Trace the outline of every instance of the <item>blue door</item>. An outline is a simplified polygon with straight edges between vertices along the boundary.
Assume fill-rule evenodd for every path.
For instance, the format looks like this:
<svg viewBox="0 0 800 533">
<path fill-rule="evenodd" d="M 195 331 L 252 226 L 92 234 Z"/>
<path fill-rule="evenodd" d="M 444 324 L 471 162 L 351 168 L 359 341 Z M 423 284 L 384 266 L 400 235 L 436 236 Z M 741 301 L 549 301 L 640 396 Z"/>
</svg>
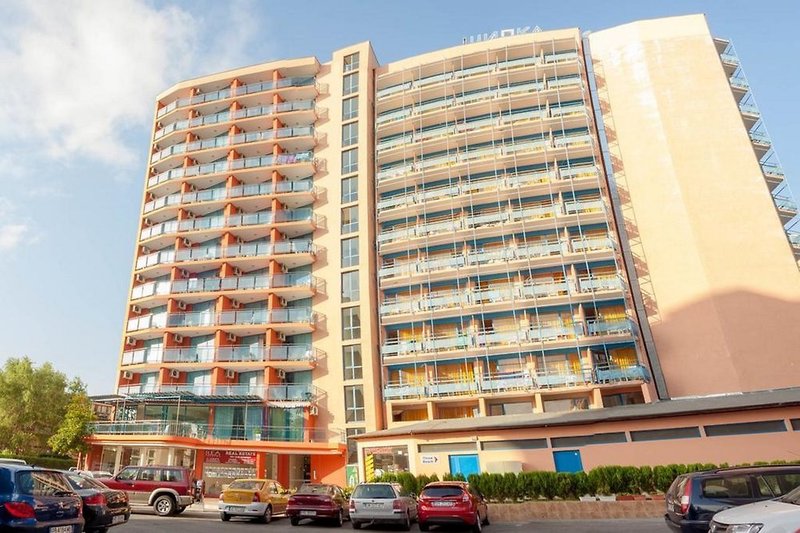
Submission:
<svg viewBox="0 0 800 533">
<path fill-rule="evenodd" d="M 459 473 L 463 475 L 465 479 L 471 474 L 479 474 L 480 472 L 478 454 L 472 454 L 470 455 L 449 455 L 450 473 L 454 475 Z"/>
<path fill-rule="evenodd" d="M 569 473 L 582 472 L 583 469 L 580 452 L 579 450 L 569 450 L 565 451 L 554 451 L 553 454 L 556 472 L 564 472 Z"/>
</svg>

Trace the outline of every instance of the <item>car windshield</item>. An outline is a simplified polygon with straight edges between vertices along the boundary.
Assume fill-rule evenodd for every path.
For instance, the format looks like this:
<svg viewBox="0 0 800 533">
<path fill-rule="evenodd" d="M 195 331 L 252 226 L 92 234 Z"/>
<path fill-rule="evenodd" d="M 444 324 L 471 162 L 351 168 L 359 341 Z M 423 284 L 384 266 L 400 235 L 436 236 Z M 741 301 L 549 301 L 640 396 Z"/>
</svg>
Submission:
<svg viewBox="0 0 800 533">
<path fill-rule="evenodd" d="M 785 495 L 777 499 L 778 501 L 789 504 L 800 505 L 800 486 Z"/>
<path fill-rule="evenodd" d="M 239 481 L 235 481 L 229 485 L 229 490 L 243 490 L 260 491 L 265 483 L 253 480 L 241 480 Z"/>
<path fill-rule="evenodd" d="M 431 498 L 458 497 L 462 496 L 463 492 L 462 488 L 458 486 L 435 486 L 426 488 L 423 490 L 421 496 Z"/>
<path fill-rule="evenodd" d="M 353 494 L 353 498 L 360 499 L 392 499 L 396 498 L 396 494 L 390 485 L 359 485 L 355 490 Z"/>
<path fill-rule="evenodd" d="M 303 485 L 297 490 L 297 494 L 320 494 L 327 495 L 332 492 L 331 487 L 327 485 Z"/>
<path fill-rule="evenodd" d="M 99 482 L 91 478 L 76 474 L 68 474 L 67 477 L 68 480 L 74 489 L 94 489 L 105 490 L 107 487 Z"/>
</svg>

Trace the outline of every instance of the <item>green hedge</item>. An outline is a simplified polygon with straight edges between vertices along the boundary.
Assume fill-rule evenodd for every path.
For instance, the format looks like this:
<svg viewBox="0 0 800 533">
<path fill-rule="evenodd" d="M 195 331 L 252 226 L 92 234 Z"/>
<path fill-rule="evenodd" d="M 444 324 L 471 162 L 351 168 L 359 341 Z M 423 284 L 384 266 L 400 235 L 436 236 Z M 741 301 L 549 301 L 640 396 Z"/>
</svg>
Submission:
<svg viewBox="0 0 800 533">
<path fill-rule="evenodd" d="M 651 467 L 615 466 L 605 466 L 596 468 L 586 473 L 560 473 L 543 471 L 497 474 L 484 473 L 470 475 L 468 481 L 479 490 L 491 501 L 498 502 L 543 499 L 576 499 L 581 495 L 605 494 L 620 494 L 665 493 L 678 475 L 690 472 L 728 467 L 728 464 L 701 464 L 675 464 Z M 437 475 L 429 476 L 424 475 L 416 476 L 409 473 L 386 474 L 375 481 L 396 482 L 402 485 L 405 490 L 419 494 L 426 484 L 439 479 Z M 442 480 L 465 480 L 461 474 L 453 475 L 448 473 L 443 476 Z M 779 464 L 786 464 L 786 461 L 756 462 L 754 465 Z M 738 466 L 750 466 L 748 463 Z"/>
<path fill-rule="evenodd" d="M 76 465 L 76 461 L 71 458 L 47 456 L 33 456 L 11 455 L 0 455 L 3 458 L 8 458 L 21 459 L 25 461 L 30 465 L 46 468 L 65 470 Z"/>
</svg>

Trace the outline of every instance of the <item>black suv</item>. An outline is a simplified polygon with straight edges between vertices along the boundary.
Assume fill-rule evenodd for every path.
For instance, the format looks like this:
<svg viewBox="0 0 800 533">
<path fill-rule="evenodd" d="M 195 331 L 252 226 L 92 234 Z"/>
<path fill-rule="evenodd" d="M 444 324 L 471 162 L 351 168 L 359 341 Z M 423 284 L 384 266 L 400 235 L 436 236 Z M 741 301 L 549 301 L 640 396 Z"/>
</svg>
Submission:
<svg viewBox="0 0 800 533">
<path fill-rule="evenodd" d="M 800 465 L 776 465 L 719 469 L 685 474 L 678 476 L 671 485 L 666 495 L 666 507 L 665 522 L 671 529 L 685 533 L 708 532 L 709 524 L 714 514 L 729 508 L 778 497 L 800 485 Z"/>
</svg>

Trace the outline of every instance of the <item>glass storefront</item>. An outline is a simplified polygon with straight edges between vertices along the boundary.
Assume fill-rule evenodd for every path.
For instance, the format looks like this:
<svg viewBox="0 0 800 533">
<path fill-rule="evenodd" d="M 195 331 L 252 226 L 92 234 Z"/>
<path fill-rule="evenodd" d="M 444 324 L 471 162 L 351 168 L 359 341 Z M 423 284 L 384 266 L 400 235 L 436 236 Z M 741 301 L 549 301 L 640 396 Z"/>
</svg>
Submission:
<svg viewBox="0 0 800 533">
<path fill-rule="evenodd" d="M 365 473 L 368 482 L 383 475 L 384 474 L 405 472 L 409 471 L 408 446 L 386 446 L 384 447 L 373 447 L 364 449 Z"/>
</svg>

